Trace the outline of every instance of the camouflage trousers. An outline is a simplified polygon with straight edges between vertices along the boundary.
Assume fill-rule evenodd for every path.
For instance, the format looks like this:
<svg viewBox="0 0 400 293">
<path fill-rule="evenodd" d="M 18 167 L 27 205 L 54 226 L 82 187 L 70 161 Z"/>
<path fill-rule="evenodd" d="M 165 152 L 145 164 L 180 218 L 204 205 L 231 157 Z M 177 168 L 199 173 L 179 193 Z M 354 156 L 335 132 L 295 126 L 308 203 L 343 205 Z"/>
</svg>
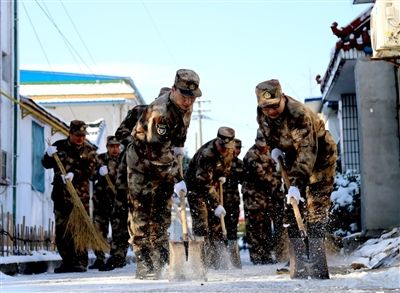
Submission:
<svg viewBox="0 0 400 293">
<path fill-rule="evenodd" d="M 226 191 L 224 194 L 224 207 L 226 211 L 225 222 L 227 232 L 227 236 L 228 240 L 237 240 L 237 234 L 239 217 L 240 209 L 239 204 L 240 206 L 240 197 L 238 192 L 230 192 Z"/>
<path fill-rule="evenodd" d="M 127 190 L 118 188 L 117 190 L 117 194 L 114 199 L 113 205 L 107 209 L 97 210 L 93 215 L 96 228 L 100 231 L 103 237 L 107 239 L 109 229 L 109 225 L 111 225 L 111 234 L 112 236 L 110 244 L 110 255 L 114 260 L 123 262 L 125 261 L 129 244 L 129 235 L 127 226 L 128 214 L 127 194 Z M 96 258 L 100 260 L 105 260 L 105 254 L 101 251 L 95 251 Z"/>
<path fill-rule="evenodd" d="M 210 241 L 218 241 L 223 240 L 223 236 L 220 222 L 220 218 L 216 217 L 214 213 L 204 200 L 201 195 L 198 191 L 193 190 L 188 192 L 188 199 L 191 212 L 192 220 L 192 227 L 194 235 L 199 236 L 204 236 Z"/>
<path fill-rule="evenodd" d="M 255 264 L 261 264 L 272 263 L 274 259 L 275 250 L 279 249 L 278 245 L 281 245 L 280 241 L 283 229 L 275 229 L 275 225 L 278 227 L 282 227 L 282 219 L 273 219 L 271 211 L 263 210 L 249 210 L 245 212 L 246 224 L 246 239 L 249 245 L 250 260 Z"/>
<path fill-rule="evenodd" d="M 129 188 L 128 205 L 128 229 L 132 246 L 138 260 L 141 266 L 145 266 L 149 271 L 153 270 L 160 270 L 169 260 L 169 240 L 168 229 L 171 223 L 171 212 L 172 198 L 174 183 L 174 172 L 169 172 L 166 170 L 158 170 L 155 168 L 145 173 L 140 173 L 128 167 L 128 184 Z"/>
<path fill-rule="evenodd" d="M 305 199 L 305 201 L 299 203 L 299 209 L 306 226 L 310 225 L 319 224 L 317 226 L 326 228 L 327 223 L 329 219 L 329 211 L 331 203 L 330 198 L 333 188 L 335 171 L 334 166 L 312 175 L 311 180 L 313 182 L 304 188 L 300 188 L 300 193 Z M 288 234 L 290 238 L 299 238 L 300 234 L 298 229 L 293 210 L 291 205 L 287 205 L 285 210 L 286 212 L 284 222 L 289 225 L 288 230 Z M 321 231 L 314 231 L 310 230 L 309 233 L 311 237 L 314 232 L 321 235 Z"/>
<path fill-rule="evenodd" d="M 224 207 L 226 211 L 225 222 L 227 232 L 227 236 L 228 240 L 235 240 L 236 242 L 238 235 L 237 237 L 238 228 L 239 216 L 240 210 L 239 205 L 233 205 L 235 206 L 225 204 Z"/>
</svg>

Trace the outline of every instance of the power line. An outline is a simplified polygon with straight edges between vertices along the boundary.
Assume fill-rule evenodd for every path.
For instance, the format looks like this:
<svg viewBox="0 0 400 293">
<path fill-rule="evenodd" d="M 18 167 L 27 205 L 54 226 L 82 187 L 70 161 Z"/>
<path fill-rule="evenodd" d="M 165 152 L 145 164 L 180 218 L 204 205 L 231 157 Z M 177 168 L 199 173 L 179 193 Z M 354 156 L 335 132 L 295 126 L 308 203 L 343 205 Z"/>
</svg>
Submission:
<svg viewBox="0 0 400 293">
<path fill-rule="evenodd" d="M 84 64 L 91 74 L 95 75 L 92 71 L 91 69 L 72 44 L 64 34 L 58 26 L 52 17 L 42 6 L 37 0 L 35 0 L 35 1 L 39 7 L 47 17 L 50 21 L 52 25 L 56 28 L 57 32 L 59 33 L 70 52 L 72 56 L 75 60 L 76 61 L 74 54 L 78 57 L 83 64 Z M 80 66 L 78 62 L 76 62 L 79 67 L 81 67 Z"/>
<path fill-rule="evenodd" d="M 90 51 L 86 45 L 86 44 L 83 39 L 72 18 L 66 8 L 62 1 L 63 0 L 60 0 L 60 3 L 63 8 L 63 9 L 70 21 L 74 29 L 74 30 L 78 36 L 85 49 L 91 60 L 94 65 L 96 65 L 96 63 Z"/>
<path fill-rule="evenodd" d="M 22 5 L 29 21 L 30 23 L 36 38 L 38 42 L 42 52 L 50 68 L 52 68 L 50 61 L 47 55 L 43 45 L 40 39 L 39 34 L 38 34 L 30 16 L 26 7 L 23 1 L 22 0 Z"/>
</svg>

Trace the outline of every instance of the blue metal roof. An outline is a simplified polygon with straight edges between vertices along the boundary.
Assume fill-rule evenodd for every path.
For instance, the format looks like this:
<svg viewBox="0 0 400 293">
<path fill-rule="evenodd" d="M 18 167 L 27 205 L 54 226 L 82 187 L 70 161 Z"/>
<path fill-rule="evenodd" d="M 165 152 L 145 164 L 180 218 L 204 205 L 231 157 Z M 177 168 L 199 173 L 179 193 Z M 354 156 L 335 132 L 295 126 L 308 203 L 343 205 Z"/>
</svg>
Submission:
<svg viewBox="0 0 400 293">
<path fill-rule="evenodd" d="M 114 76 L 87 74 L 74 73 L 62 72 L 41 71 L 31 70 L 20 70 L 20 83 L 23 84 L 39 83 L 37 84 L 46 83 L 71 83 L 82 82 L 93 83 L 101 81 L 106 82 L 110 82 L 124 80 L 129 79 L 126 77 Z"/>
</svg>

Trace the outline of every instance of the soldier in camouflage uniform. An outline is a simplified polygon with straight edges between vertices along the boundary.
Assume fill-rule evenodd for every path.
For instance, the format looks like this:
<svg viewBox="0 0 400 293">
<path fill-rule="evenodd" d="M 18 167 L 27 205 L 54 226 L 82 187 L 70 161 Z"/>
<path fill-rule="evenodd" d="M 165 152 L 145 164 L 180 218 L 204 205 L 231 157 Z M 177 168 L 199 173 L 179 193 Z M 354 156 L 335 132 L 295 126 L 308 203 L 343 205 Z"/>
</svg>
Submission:
<svg viewBox="0 0 400 293">
<path fill-rule="evenodd" d="M 191 160 L 185 174 L 185 180 L 188 190 L 188 199 L 191 210 L 193 235 L 203 237 L 206 242 L 206 253 L 207 257 L 204 261 L 207 266 L 216 268 L 220 268 L 220 263 L 216 246 L 220 242 L 224 240 L 221 228 L 220 221 L 221 215 L 226 215 L 226 210 L 220 203 L 220 182 L 225 183 L 226 179 L 230 172 L 233 158 L 234 140 L 235 132 L 232 128 L 226 127 L 220 127 L 216 138 L 203 145 L 196 153 Z M 201 241 L 202 237 L 197 240 Z"/>
<path fill-rule="evenodd" d="M 112 214 L 114 206 L 114 201 L 116 196 L 115 189 L 115 185 L 119 161 L 120 147 L 120 142 L 113 136 L 107 136 L 107 152 L 97 155 L 98 166 L 98 178 L 94 186 L 93 203 L 93 220 L 96 227 L 101 233 L 104 238 L 107 239 L 109 228 L 109 224 L 113 224 Z M 105 255 L 103 251 L 95 251 L 96 259 L 94 263 L 88 269 L 98 269 L 104 265 Z M 110 186 L 105 176 L 108 176 L 112 185 Z"/>
<path fill-rule="evenodd" d="M 66 139 L 62 139 L 57 141 L 47 148 L 46 152 L 42 160 L 42 164 L 45 168 L 54 170 L 53 188 L 51 196 L 54 204 L 56 243 L 58 251 L 62 259 L 62 265 L 54 270 L 55 273 L 76 272 L 85 272 L 88 264 L 88 251 L 76 252 L 73 238 L 78 235 L 70 235 L 66 229 L 66 222 L 73 208 L 73 204 L 70 200 L 71 196 L 68 191 L 65 184 L 66 180 L 71 180 L 83 205 L 89 214 L 89 202 L 90 198 L 89 191 L 89 180 L 94 179 L 97 165 L 96 158 L 96 148 L 85 142 L 87 124 L 77 119 L 70 122 L 69 135 Z M 53 156 L 56 152 L 67 173 L 65 176 L 61 173 Z"/>
<path fill-rule="evenodd" d="M 328 279 L 329 275 L 326 259 L 324 243 L 324 236 L 328 219 L 328 212 L 330 205 L 330 196 L 333 188 L 337 155 L 336 145 L 330 133 L 325 129 L 324 122 L 306 106 L 283 93 L 278 80 L 274 79 L 262 82 L 256 86 L 256 94 L 258 103 L 257 112 L 257 121 L 271 151 L 272 158 L 277 162 L 279 157 L 284 157 L 284 167 L 288 175 L 290 185 L 287 194 L 288 203 L 292 198 L 298 203 L 308 232 L 309 258 L 313 264 L 309 269 L 315 278 Z M 293 214 L 292 206 L 288 205 L 287 210 L 290 262 L 290 272 L 292 278 L 307 278 L 308 276 L 302 273 L 302 269 L 296 266 L 301 264 L 301 254 L 303 242 Z M 301 196 L 305 197 L 305 201 Z"/>
<path fill-rule="evenodd" d="M 176 72 L 175 82 L 172 89 L 156 99 L 144 110 L 132 132 L 133 140 L 128 146 L 126 154 L 128 169 L 129 205 L 128 226 L 131 243 L 137 259 L 137 265 L 136 274 L 137 278 L 160 278 L 163 266 L 168 262 L 169 254 L 169 241 L 167 231 L 171 221 L 171 197 L 176 181 L 182 180 L 179 175 L 177 157 L 184 154 L 184 146 L 195 100 L 202 95 L 199 86 L 199 77 L 193 70 L 181 69 Z"/>
<path fill-rule="evenodd" d="M 126 148 L 133 139 L 131 135 L 132 130 L 147 105 L 138 105 L 128 111 L 127 115 L 120 125 L 115 134 L 115 138 L 123 145 L 123 149 L 120 153 L 118 160 L 119 164 L 117 170 L 115 186 L 117 193 L 112 204 L 113 206 L 111 217 L 111 225 L 112 235 L 110 255 L 105 264 L 99 267 L 99 271 L 110 271 L 116 268 L 124 267 L 126 264 L 126 259 L 129 243 L 129 236 L 127 224 L 128 214 L 128 192 L 127 175 L 126 152 Z"/>
<path fill-rule="evenodd" d="M 227 232 L 228 245 L 232 263 L 236 268 L 241 268 L 241 264 L 237 241 L 238 224 L 240 211 L 240 198 L 239 187 L 238 185 L 242 183 L 243 169 L 243 161 L 237 157 L 241 154 L 242 143 L 240 139 L 235 138 L 234 141 L 235 142 L 234 155 L 230 172 L 226 178 L 226 182 L 224 185 L 224 207 L 226 211 L 225 223 Z"/>
<path fill-rule="evenodd" d="M 246 236 L 249 246 L 250 259 L 253 264 L 268 264 L 275 263 L 276 260 L 274 252 L 282 234 L 283 225 L 282 221 L 284 200 L 284 195 L 280 190 L 281 182 L 279 176 L 276 175 L 275 162 L 271 159 L 269 149 L 261 132 L 257 130 L 257 136 L 254 144 L 248 151 L 243 159 L 244 165 L 244 176 L 242 188 L 246 226 Z"/>
</svg>

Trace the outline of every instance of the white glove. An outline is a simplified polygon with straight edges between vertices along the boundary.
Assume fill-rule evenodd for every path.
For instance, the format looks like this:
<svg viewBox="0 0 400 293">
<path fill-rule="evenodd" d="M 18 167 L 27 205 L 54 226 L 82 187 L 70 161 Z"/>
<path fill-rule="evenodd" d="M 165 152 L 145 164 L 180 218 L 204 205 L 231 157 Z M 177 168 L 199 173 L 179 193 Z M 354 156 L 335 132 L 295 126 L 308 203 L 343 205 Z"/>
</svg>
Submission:
<svg viewBox="0 0 400 293">
<path fill-rule="evenodd" d="M 57 152 L 57 147 L 55 146 L 49 146 L 46 150 L 47 155 L 51 157 Z"/>
<path fill-rule="evenodd" d="M 185 153 L 184 148 L 185 147 L 174 147 L 173 150 L 174 151 L 174 155 L 175 157 L 180 156 L 182 156 L 183 157 Z"/>
<path fill-rule="evenodd" d="M 218 205 L 216 209 L 214 211 L 215 217 L 216 215 L 219 219 L 223 214 L 225 216 L 226 215 L 226 211 L 222 205 Z"/>
<path fill-rule="evenodd" d="M 279 161 L 279 157 L 282 157 L 283 159 L 283 153 L 280 149 L 276 148 L 274 148 L 271 152 L 271 157 L 277 164 L 281 163 Z"/>
<path fill-rule="evenodd" d="M 72 182 L 74 175 L 74 173 L 70 172 L 69 172 L 65 175 L 61 175 L 62 181 L 63 179 L 64 184 L 66 184 L 66 180 L 67 180 L 71 182 Z"/>
<path fill-rule="evenodd" d="M 223 185 L 226 181 L 226 178 L 224 177 L 220 177 L 219 180 Z"/>
<path fill-rule="evenodd" d="M 304 198 L 302 196 L 301 198 L 300 192 L 298 188 L 294 186 L 290 186 L 289 191 L 288 189 L 288 194 L 286 196 L 287 200 L 287 204 L 290 204 L 290 199 L 293 198 L 296 200 L 296 201 L 298 205 L 300 201 L 304 202 Z"/>
<path fill-rule="evenodd" d="M 183 180 L 179 182 L 174 185 L 174 192 L 178 195 L 181 190 L 183 191 L 186 196 L 187 192 L 187 188 L 185 183 Z"/>
<path fill-rule="evenodd" d="M 102 176 L 104 176 L 108 174 L 108 169 L 106 165 L 104 165 L 100 167 L 99 170 L 99 174 Z"/>
</svg>

